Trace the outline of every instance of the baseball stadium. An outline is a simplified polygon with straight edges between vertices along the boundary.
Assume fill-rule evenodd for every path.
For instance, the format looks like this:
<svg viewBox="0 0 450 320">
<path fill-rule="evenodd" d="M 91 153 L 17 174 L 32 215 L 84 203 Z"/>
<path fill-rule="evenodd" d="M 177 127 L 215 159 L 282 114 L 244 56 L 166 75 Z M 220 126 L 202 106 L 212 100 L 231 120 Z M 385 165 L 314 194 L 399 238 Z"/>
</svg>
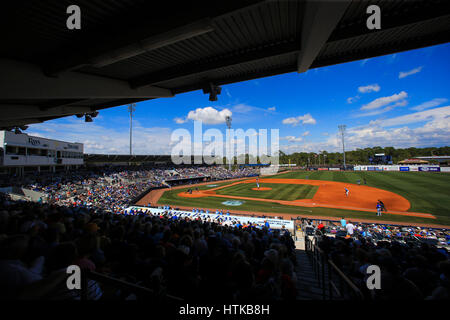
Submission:
<svg viewBox="0 0 450 320">
<path fill-rule="evenodd" d="M 247 1 L 164 3 L 157 9 L 147 0 L 81 0 L 76 3 L 53 1 L 6 1 L 2 9 L 6 45 L 0 48 L 0 208 L 0 301 L 143 301 L 146 308 L 164 308 L 165 316 L 263 315 L 278 316 L 272 306 L 282 302 L 286 310 L 297 308 L 299 300 L 360 302 L 450 300 L 450 112 L 448 82 L 450 67 L 450 13 L 447 1 L 323 0 L 251 0 Z"/>
</svg>

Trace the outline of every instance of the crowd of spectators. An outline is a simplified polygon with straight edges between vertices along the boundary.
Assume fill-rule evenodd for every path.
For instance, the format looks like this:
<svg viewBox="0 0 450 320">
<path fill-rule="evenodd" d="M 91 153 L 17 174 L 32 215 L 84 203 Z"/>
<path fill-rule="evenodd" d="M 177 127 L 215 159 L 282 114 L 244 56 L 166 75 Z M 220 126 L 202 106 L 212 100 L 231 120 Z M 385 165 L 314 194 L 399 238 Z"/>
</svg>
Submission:
<svg viewBox="0 0 450 320">
<path fill-rule="evenodd" d="M 394 240 L 402 242 L 410 241 L 413 242 L 424 242 L 433 245 L 450 247 L 450 230 L 437 228 L 413 226 L 390 225 L 384 224 L 367 223 L 346 221 L 343 217 L 339 223 L 329 223 L 326 225 L 321 221 L 313 222 L 309 220 L 304 225 L 311 227 L 313 231 L 316 228 L 328 235 L 346 237 L 356 236 L 363 237 L 374 242 L 385 240 L 388 241 Z"/>
<path fill-rule="evenodd" d="M 283 230 L 273 230 L 251 226 L 221 225 L 214 222 L 204 221 L 199 217 L 186 217 L 175 219 L 167 211 L 157 216 L 148 215 L 138 211 L 128 215 L 106 212 L 100 208 L 70 207 L 53 204 L 19 201 L 13 201 L 1 195 L 0 228 L 0 293 L 3 298 L 80 299 L 80 290 L 68 290 L 66 284 L 66 268 L 70 265 L 77 265 L 82 269 L 98 272 L 152 289 L 157 294 L 169 294 L 191 301 L 259 301 L 292 300 L 296 298 L 295 246 L 290 235 Z M 125 290 L 119 290 L 103 286 L 101 282 L 90 280 L 88 294 L 92 300 L 111 299 L 132 299 L 137 298 Z"/>
<path fill-rule="evenodd" d="M 341 219 L 341 226 L 328 228 L 320 222 L 316 229 L 322 230 L 317 237 L 317 244 L 327 257 L 333 261 L 340 270 L 344 272 L 368 299 L 379 300 L 410 299 L 421 300 L 450 299 L 450 264 L 448 246 L 450 238 L 447 230 L 440 230 L 429 228 L 390 226 L 373 224 L 355 223 Z M 369 290 L 366 282 L 371 273 L 367 273 L 367 269 L 371 264 L 379 267 L 381 271 L 380 289 L 374 290 Z M 436 242 L 422 241 L 428 237 Z M 376 233 L 379 237 L 373 237 Z"/>
<path fill-rule="evenodd" d="M 92 208 L 100 208 L 114 212 L 120 211 L 127 207 L 135 198 L 151 187 L 156 187 L 176 185 L 178 180 L 186 183 L 185 179 L 189 179 L 193 182 L 197 182 L 247 177 L 257 175 L 257 170 L 250 168 L 246 168 L 230 171 L 220 166 L 194 167 L 179 167 L 175 168 L 161 167 L 127 166 L 129 167 L 114 166 L 116 167 L 86 168 L 73 171 L 54 173 L 45 173 L 33 175 L 29 175 L 23 180 L 11 178 L 7 186 L 20 187 L 43 193 L 44 196 L 42 200 L 57 204 L 69 206 L 80 206 Z"/>
</svg>

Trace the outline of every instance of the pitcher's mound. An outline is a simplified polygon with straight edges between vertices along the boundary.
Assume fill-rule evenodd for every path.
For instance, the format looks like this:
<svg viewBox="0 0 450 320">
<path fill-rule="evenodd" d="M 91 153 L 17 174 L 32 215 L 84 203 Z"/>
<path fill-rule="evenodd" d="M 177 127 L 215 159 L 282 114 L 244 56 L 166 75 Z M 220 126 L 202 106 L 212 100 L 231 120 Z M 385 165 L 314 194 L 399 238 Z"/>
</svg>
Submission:
<svg viewBox="0 0 450 320">
<path fill-rule="evenodd" d="M 268 187 L 260 187 L 259 190 L 256 186 L 255 188 L 251 188 L 253 189 L 251 190 L 262 191 L 272 190 L 272 188 Z"/>
</svg>

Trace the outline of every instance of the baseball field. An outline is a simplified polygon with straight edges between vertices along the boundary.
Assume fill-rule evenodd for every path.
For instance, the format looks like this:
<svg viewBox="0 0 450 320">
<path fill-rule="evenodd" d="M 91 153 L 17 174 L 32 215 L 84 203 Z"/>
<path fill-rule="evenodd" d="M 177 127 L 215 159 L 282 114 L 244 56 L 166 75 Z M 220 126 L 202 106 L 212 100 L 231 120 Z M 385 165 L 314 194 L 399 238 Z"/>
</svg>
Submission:
<svg viewBox="0 0 450 320">
<path fill-rule="evenodd" d="M 295 216 L 306 216 L 368 219 L 372 221 L 416 223 L 427 225 L 437 225 L 450 226 L 450 174 L 421 172 L 372 172 L 360 171 L 350 172 L 328 171 L 294 171 L 258 179 L 259 187 L 257 189 L 256 178 L 251 178 L 222 182 L 212 182 L 195 186 L 186 186 L 154 191 L 137 203 L 144 205 L 149 202 L 175 206 L 182 208 L 224 209 L 231 212 L 276 215 L 288 218 Z M 383 200 L 387 210 L 381 217 L 376 217 L 376 204 L 378 200 Z M 349 191 L 348 195 L 344 194 L 346 187 Z"/>
</svg>

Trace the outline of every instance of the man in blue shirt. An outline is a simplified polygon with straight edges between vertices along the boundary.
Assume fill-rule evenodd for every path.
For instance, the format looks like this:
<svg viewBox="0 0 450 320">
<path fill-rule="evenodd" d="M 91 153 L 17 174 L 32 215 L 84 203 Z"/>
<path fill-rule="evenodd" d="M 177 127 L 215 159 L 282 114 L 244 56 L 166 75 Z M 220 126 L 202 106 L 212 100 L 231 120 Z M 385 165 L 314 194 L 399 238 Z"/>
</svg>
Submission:
<svg viewBox="0 0 450 320">
<path fill-rule="evenodd" d="M 344 229 L 346 225 L 346 221 L 344 217 L 342 217 L 341 221 L 340 219 L 341 225 Z"/>
</svg>

